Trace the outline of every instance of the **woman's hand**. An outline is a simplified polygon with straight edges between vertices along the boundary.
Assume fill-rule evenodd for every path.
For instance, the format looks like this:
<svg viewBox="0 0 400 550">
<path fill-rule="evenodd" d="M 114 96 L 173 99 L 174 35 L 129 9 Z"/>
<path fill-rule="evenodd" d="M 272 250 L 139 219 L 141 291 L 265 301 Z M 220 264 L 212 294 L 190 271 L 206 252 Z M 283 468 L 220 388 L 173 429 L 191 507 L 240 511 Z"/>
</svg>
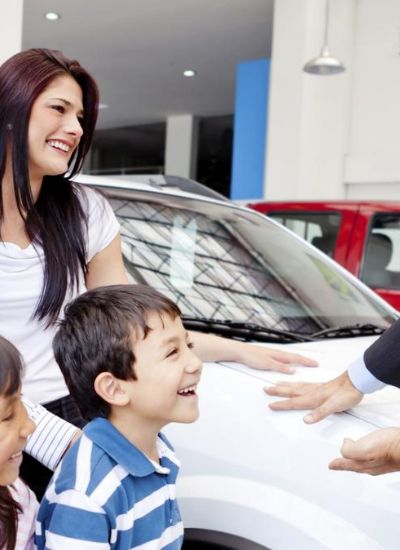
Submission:
<svg viewBox="0 0 400 550">
<path fill-rule="evenodd" d="M 277 371 L 282 373 L 291 374 L 295 372 L 296 370 L 293 365 L 298 365 L 310 367 L 317 367 L 318 363 L 314 360 L 306 357 L 297 353 L 282 351 L 277 349 L 260 346 L 252 344 L 243 344 L 244 347 L 241 353 L 241 361 L 248 366 L 256 369 Z"/>
<path fill-rule="evenodd" d="M 256 369 L 265 370 L 272 370 L 284 373 L 295 373 L 294 364 L 312 367 L 319 366 L 315 360 L 307 358 L 299 354 L 279 350 L 254 344 L 250 344 L 213 335 L 196 332 L 191 332 L 191 339 L 194 344 L 194 351 L 204 362 L 211 361 L 222 361 L 239 362 Z"/>
</svg>

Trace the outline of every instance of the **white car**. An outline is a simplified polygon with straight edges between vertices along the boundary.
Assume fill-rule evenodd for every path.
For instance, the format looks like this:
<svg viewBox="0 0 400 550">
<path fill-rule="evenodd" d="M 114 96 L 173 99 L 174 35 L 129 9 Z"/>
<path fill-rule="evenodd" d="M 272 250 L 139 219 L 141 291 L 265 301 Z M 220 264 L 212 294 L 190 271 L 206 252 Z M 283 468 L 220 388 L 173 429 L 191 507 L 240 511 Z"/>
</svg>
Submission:
<svg viewBox="0 0 400 550">
<path fill-rule="evenodd" d="M 400 538 L 400 473 L 377 477 L 327 470 L 328 461 L 338 456 L 343 437 L 358 438 L 377 428 L 400 424 L 400 391 L 390 387 L 368 397 L 355 409 L 310 426 L 302 422 L 303 412 L 273 413 L 261 388 L 285 377 L 281 374 L 253 370 L 239 364 L 205 364 L 200 389 L 201 420 L 192 425 L 172 425 L 165 430 L 182 462 L 178 496 L 186 531 L 185 548 L 210 548 L 252 550 L 398 550 Z M 175 299 L 183 312 L 188 329 L 206 331 L 299 352 L 320 361 L 317 369 L 301 367 L 287 380 L 326 381 L 341 372 L 397 318 L 395 310 L 344 269 L 286 229 L 261 215 L 216 196 L 193 193 L 196 187 L 175 178 L 133 176 L 128 180 L 81 176 L 80 180 L 102 189 L 107 195 L 121 224 L 124 258 L 132 281 L 149 284 Z"/>
</svg>

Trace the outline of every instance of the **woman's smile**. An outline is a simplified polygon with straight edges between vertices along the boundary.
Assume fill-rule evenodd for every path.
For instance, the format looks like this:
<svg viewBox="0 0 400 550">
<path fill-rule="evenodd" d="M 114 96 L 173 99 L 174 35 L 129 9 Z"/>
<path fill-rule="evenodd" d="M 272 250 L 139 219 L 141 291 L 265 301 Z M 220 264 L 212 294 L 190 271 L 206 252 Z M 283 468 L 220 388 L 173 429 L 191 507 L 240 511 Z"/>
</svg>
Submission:
<svg viewBox="0 0 400 550">
<path fill-rule="evenodd" d="M 69 153 L 72 148 L 74 147 L 74 143 L 72 142 L 68 142 L 64 140 L 56 139 L 48 139 L 46 143 L 51 147 L 54 149 L 63 153 Z"/>
<path fill-rule="evenodd" d="M 50 85 L 38 96 L 33 105 L 29 125 L 29 170 L 31 185 L 40 184 L 44 176 L 51 175 L 59 175 L 68 171 L 70 160 L 79 143 L 83 133 L 82 127 L 83 107 L 82 90 L 75 80 L 67 74 L 54 79 Z M 38 144 L 45 143 L 45 149 Z M 51 150 L 51 155 L 47 154 Z"/>
</svg>

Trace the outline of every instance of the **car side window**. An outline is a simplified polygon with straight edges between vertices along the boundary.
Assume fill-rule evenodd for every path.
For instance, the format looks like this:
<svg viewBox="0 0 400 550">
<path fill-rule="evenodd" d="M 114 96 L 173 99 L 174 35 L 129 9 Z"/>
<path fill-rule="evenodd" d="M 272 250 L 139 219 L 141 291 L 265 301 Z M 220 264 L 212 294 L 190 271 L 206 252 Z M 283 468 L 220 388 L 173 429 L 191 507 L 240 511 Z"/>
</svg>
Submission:
<svg viewBox="0 0 400 550">
<path fill-rule="evenodd" d="M 279 212 L 271 212 L 267 215 L 294 232 L 298 235 L 312 244 L 326 254 L 332 257 L 334 252 L 335 246 L 340 225 L 340 213 L 328 213 L 318 212 L 314 213 L 302 212 L 291 213 Z"/>
<path fill-rule="evenodd" d="M 400 215 L 396 214 L 391 214 L 377 214 L 373 217 L 368 236 L 365 244 L 364 253 L 364 258 L 360 277 L 363 282 L 374 288 L 400 289 Z"/>
</svg>

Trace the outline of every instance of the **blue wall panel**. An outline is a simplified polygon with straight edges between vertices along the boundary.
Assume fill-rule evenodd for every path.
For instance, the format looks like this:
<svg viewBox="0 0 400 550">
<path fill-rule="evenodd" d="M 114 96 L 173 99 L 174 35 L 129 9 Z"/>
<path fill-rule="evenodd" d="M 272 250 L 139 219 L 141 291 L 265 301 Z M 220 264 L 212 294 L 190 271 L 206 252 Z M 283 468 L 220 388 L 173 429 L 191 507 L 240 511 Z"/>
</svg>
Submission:
<svg viewBox="0 0 400 550">
<path fill-rule="evenodd" d="M 232 169 L 231 199 L 254 199 L 263 198 L 266 136 L 268 105 L 270 59 L 260 59 L 239 63 L 237 67 L 234 133 Z"/>
</svg>

